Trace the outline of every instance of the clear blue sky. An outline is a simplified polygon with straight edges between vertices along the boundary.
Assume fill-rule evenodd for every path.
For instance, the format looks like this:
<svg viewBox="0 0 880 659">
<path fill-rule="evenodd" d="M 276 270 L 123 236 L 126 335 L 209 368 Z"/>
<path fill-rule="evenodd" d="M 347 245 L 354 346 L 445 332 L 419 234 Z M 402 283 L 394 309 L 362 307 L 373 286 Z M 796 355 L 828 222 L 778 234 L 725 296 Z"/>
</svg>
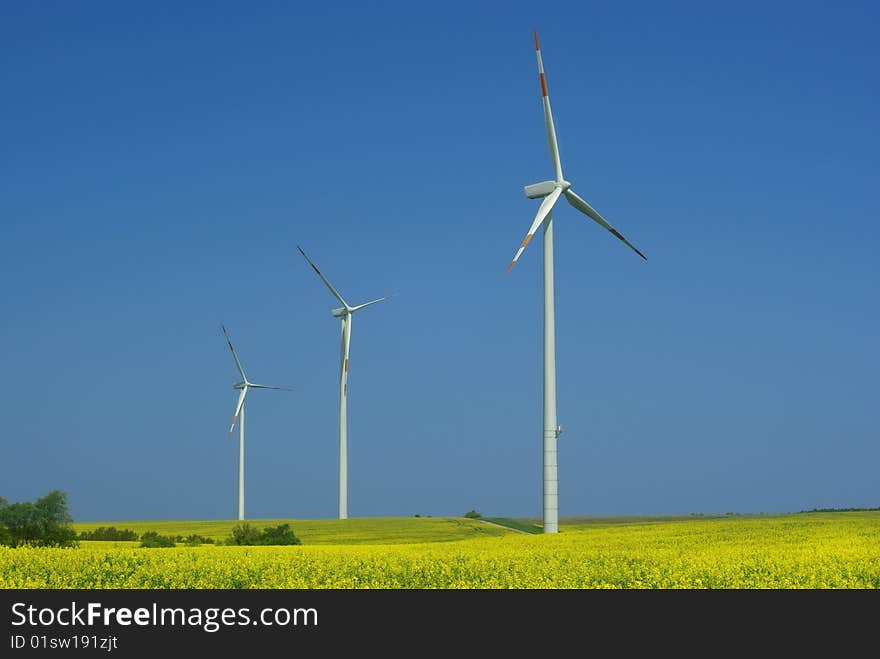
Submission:
<svg viewBox="0 0 880 659">
<path fill-rule="evenodd" d="M 336 303 L 295 249 L 300 243 L 350 302 L 398 292 L 397 298 L 357 314 L 352 333 L 349 420 L 351 516 L 460 515 L 471 508 L 496 515 L 541 516 L 541 240 L 534 241 L 510 275 L 504 271 L 538 209 L 521 186 L 551 177 L 531 31 L 539 30 L 566 178 L 650 259 L 646 262 L 563 202 L 555 216 L 561 516 L 783 511 L 880 505 L 878 248 L 880 11 L 876 3 L 754 2 L 723 8 L 716 3 L 411 3 L 43 2 L 4 3 L 0 11 L 0 158 L 2 409 L 1 496 L 17 502 L 63 488 L 77 520 L 233 518 L 236 512 L 237 440 L 227 438 L 238 376 L 219 327 L 225 322 L 251 380 L 295 387 L 293 393 L 252 391 L 247 412 L 247 517 L 331 518 L 336 516 L 339 323 L 329 312 Z"/>
</svg>

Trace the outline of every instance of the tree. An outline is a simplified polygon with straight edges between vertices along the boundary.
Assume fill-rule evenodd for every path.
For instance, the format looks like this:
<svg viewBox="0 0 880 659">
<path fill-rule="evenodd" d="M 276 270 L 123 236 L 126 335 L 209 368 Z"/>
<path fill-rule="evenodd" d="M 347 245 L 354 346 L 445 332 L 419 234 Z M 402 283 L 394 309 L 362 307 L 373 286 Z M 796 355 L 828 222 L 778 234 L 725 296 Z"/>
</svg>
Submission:
<svg viewBox="0 0 880 659">
<path fill-rule="evenodd" d="M 141 535 L 141 547 L 153 548 L 162 547 L 175 547 L 176 545 L 174 539 L 168 536 L 158 534 L 156 531 L 148 531 Z"/>
<path fill-rule="evenodd" d="M 0 499 L 0 543 L 14 547 L 26 545 L 39 546 L 76 546 L 76 534 L 70 525 L 73 520 L 68 511 L 66 494 L 58 490 L 54 490 L 45 496 L 39 499 L 35 503 L 21 502 L 10 504 L 4 499 Z"/>
<path fill-rule="evenodd" d="M 90 531 L 81 531 L 79 535 L 79 540 L 110 541 L 135 541 L 139 539 L 138 535 L 135 531 L 128 529 L 124 529 L 120 530 L 113 526 L 107 527 L 102 526 Z"/>
<path fill-rule="evenodd" d="M 59 490 L 54 490 L 36 501 L 35 506 L 40 522 L 42 543 L 49 546 L 72 546 L 76 544 L 76 534 L 71 526 L 73 519 L 68 510 L 66 494 Z"/>
<path fill-rule="evenodd" d="M 464 517 L 467 518 L 476 519 L 482 517 L 481 513 L 477 511 L 472 509 L 464 514 Z"/>
<path fill-rule="evenodd" d="M 260 544 L 269 545 L 300 545 L 302 541 L 298 538 L 290 527 L 287 522 L 276 527 L 268 527 L 263 530 Z"/>
<path fill-rule="evenodd" d="M 214 544 L 214 539 L 196 534 L 191 534 L 185 537 L 179 536 L 177 541 L 187 544 L 189 546 L 197 546 L 203 544 Z"/>
<path fill-rule="evenodd" d="M 4 522 L 5 516 L 4 511 L 8 506 L 8 502 L 2 497 L 0 497 L 0 546 L 5 545 L 12 545 L 11 537 L 7 528 Z"/>
<path fill-rule="evenodd" d="M 262 530 L 245 521 L 233 527 L 232 534 L 226 541 L 226 545 L 299 545 L 301 541 L 295 534 L 287 522 L 276 527 L 268 527 Z"/>
<path fill-rule="evenodd" d="M 16 502 L 5 507 L 2 512 L 2 522 L 6 529 L 9 540 L 9 544 L 13 547 L 30 544 L 37 544 L 40 536 L 40 526 L 36 507 L 31 502 Z"/>
<path fill-rule="evenodd" d="M 255 545 L 260 544 L 261 536 L 261 531 L 247 522 L 237 523 L 233 528 L 231 537 L 227 540 L 227 544 L 234 545 Z"/>
</svg>

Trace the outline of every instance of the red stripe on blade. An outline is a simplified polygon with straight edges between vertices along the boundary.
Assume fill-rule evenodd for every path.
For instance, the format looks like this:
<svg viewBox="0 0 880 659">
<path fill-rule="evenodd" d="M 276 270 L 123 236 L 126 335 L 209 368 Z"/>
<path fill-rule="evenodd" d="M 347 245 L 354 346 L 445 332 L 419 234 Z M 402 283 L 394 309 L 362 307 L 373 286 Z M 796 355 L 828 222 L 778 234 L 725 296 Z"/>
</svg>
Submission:
<svg viewBox="0 0 880 659">
<path fill-rule="evenodd" d="M 542 73 L 540 73 L 540 77 L 542 92 L 542 96 L 544 97 L 548 97 L 548 93 L 545 75 L 542 71 Z"/>
</svg>

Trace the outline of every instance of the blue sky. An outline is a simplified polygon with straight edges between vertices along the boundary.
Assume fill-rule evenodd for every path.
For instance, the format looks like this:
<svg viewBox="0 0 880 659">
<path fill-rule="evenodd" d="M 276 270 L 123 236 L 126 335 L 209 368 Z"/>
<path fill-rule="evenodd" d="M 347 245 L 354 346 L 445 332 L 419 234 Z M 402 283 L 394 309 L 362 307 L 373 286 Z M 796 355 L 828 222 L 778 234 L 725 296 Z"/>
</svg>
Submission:
<svg viewBox="0 0 880 659">
<path fill-rule="evenodd" d="M 566 176 L 580 193 L 649 257 L 646 262 L 563 203 L 555 215 L 559 441 L 560 516 L 778 511 L 880 505 L 878 485 L 878 228 L 878 6 L 873 3 L 637 3 L 554 3 L 555 16 L 535 3 L 383 3 L 378 4 L 49 2 L 5 4 L 0 10 L 0 212 L 2 243 L 2 497 L 29 501 L 54 488 L 64 489 L 77 520 L 232 519 L 236 513 L 237 441 L 226 437 L 238 376 L 219 327 L 225 322 L 251 380 L 294 387 L 294 392 L 255 391 L 247 398 L 247 517 L 333 518 L 337 510 L 338 321 L 328 313 L 336 303 L 295 249 L 300 244 L 350 302 L 398 292 L 398 297 L 357 314 L 352 332 L 349 414 L 350 516 L 460 515 L 473 507 L 488 515 L 541 516 L 541 241 L 534 241 L 511 274 L 504 273 L 538 206 L 521 192 L 524 184 L 551 178 L 531 31 L 538 27 Z"/>
</svg>

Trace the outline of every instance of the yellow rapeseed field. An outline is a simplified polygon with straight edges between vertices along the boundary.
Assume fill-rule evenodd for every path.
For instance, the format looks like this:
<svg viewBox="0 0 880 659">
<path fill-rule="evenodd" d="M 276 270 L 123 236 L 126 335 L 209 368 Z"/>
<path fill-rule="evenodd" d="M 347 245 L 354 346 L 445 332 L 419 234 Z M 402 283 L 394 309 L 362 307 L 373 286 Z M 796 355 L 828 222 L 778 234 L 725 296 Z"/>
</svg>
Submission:
<svg viewBox="0 0 880 659">
<path fill-rule="evenodd" d="M 156 549 L 98 543 L 68 549 L 0 548 L 0 588 L 145 588 L 190 589 L 239 588 L 506 589 L 638 588 L 861 589 L 880 587 L 880 512 L 854 512 L 615 523 L 564 524 L 559 535 L 534 535 L 507 533 L 450 541 L 385 544 L 309 545 L 282 547 L 234 547 L 210 545 Z"/>
</svg>

